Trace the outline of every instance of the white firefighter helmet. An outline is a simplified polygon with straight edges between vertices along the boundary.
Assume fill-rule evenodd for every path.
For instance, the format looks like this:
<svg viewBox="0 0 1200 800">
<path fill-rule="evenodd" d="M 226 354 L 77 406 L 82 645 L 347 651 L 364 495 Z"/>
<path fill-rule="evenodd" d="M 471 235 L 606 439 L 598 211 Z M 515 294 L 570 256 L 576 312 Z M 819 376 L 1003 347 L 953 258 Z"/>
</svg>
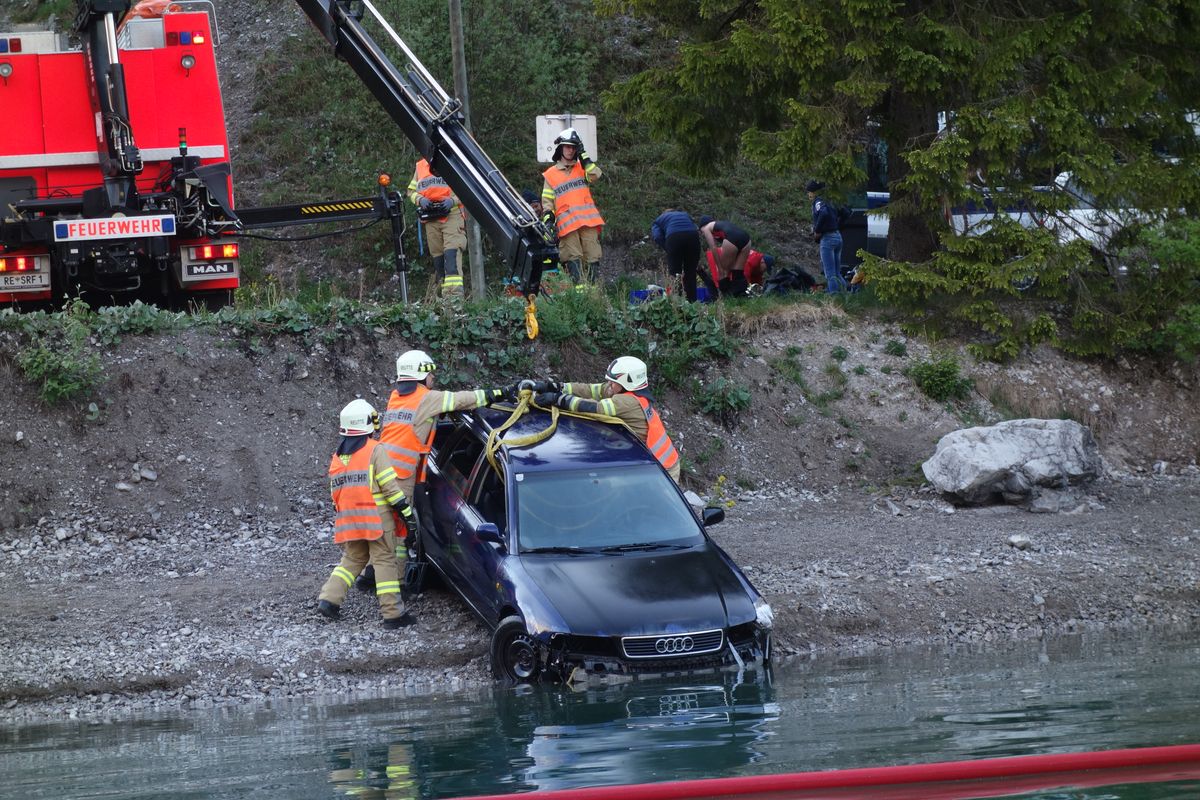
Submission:
<svg viewBox="0 0 1200 800">
<path fill-rule="evenodd" d="M 380 427 L 380 416 L 376 410 L 368 401 L 361 399 L 355 399 L 348 404 L 340 411 L 340 424 L 339 433 L 344 436 L 360 436 L 373 434 Z"/>
<path fill-rule="evenodd" d="M 436 370 L 436 364 L 428 354 L 420 350 L 410 350 L 400 355 L 396 362 L 396 381 L 417 380 L 422 380 L 429 374 Z"/>
<path fill-rule="evenodd" d="M 606 374 L 606 379 L 615 382 L 630 392 L 646 388 L 648 384 L 647 365 L 641 359 L 630 356 L 622 356 L 612 361 L 608 367 Z"/>
<path fill-rule="evenodd" d="M 562 158 L 564 145 L 570 145 L 576 148 L 576 157 L 578 157 L 579 152 L 583 150 L 583 142 L 578 132 L 573 128 L 566 128 L 555 138 L 554 142 L 555 148 L 553 158 L 556 162 Z"/>
<path fill-rule="evenodd" d="M 582 147 L 582 140 L 578 132 L 573 128 L 566 128 L 558 135 L 554 141 L 554 145 L 565 144 L 572 145 L 578 147 Z"/>
</svg>

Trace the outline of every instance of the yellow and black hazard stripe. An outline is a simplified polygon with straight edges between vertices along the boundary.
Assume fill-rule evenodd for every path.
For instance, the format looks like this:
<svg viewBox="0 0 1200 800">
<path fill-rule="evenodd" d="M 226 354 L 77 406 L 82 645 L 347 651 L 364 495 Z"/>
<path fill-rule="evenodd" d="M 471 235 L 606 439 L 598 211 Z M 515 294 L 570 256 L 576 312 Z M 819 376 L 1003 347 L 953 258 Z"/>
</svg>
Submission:
<svg viewBox="0 0 1200 800">
<path fill-rule="evenodd" d="M 374 202 L 369 200 L 359 200 L 359 201 L 306 205 L 300 206 L 300 213 L 304 215 L 324 215 L 354 211 L 370 211 L 374 209 Z"/>
</svg>

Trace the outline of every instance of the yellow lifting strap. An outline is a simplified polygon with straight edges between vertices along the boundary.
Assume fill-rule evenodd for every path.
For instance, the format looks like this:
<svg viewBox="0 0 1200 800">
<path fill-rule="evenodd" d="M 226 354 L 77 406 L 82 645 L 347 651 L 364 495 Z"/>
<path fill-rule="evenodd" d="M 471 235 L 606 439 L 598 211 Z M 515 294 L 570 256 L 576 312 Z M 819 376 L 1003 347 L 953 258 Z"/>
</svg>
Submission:
<svg viewBox="0 0 1200 800">
<path fill-rule="evenodd" d="M 620 425 L 629 429 L 628 423 L 619 417 L 596 413 L 584 413 L 567 411 L 555 406 L 544 408 L 535 403 L 532 390 L 523 388 L 519 393 L 518 402 L 507 420 L 489 433 L 485 451 L 488 462 L 498 474 L 503 474 L 494 455 L 501 446 L 522 447 L 533 445 L 549 438 L 556 430 L 559 417 L 563 415 L 595 420 L 610 424 Z M 501 438 L 504 433 L 532 408 L 549 411 L 551 416 L 550 424 L 543 430 L 523 436 L 507 439 Z M 506 408 L 494 404 L 492 408 Z"/>
<path fill-rule="evenodd" d="M 527 336 L 531 340 L 536 339 L 539 332 L 539 327 L 536 314 L 537 312 L 536 304 L 534 295 L 529 295 L 527 299 L 527 306 L 525 312 L 525 320 Z"/>
</svg>

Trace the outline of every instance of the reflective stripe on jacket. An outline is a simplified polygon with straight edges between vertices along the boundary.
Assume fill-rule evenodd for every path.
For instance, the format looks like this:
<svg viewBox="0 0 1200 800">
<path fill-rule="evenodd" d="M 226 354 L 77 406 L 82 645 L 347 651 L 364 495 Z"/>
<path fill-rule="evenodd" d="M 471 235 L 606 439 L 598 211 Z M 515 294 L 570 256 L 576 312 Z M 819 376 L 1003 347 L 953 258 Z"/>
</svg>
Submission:
<svg viewBox="0 0 1200 800">
<path fill-rule="evenodd" d="M 339 544 L 355 540 L 374 540 L 384 535 L 385 527 L 382 514 L 392 514 L 388 500 L 379 489 L 378 482 L 372 463 L 372 453 L 378 442 L 368 439 L 364 446 L 347 457 L 334 454 L 329 467 L 330 490 L 336 511 L 334 531 L 334 541 Z"/>
<path fill-rule="evenodd" d="M 422 196 L 434 203 L 438 203 L 450 199 L 452 206 L 460 206 L 451 189 L 443 178 L 432 174 L 427 160 L 422 159 L 417 162 L 415 173 L 407 189 L 409 199 L 416 205 L 420 206 L 420 200 Z M 448 216 L 435 220 L 439 222 L 447 220 Z"/>
<path fill-rule="evenodd" d="M 558 236 L 562 237 L 584 227 L 602 227 L 604 222 L 593 200 L 584 169 L 577 161 L 570 170 L 565 171 L 555 164 L 543 172 L 543 176 L 554 194 L 554 210 Z"/>
<path fill-rule="evenodd" d="M 410 394 L 402 395 L 393 390 L 381 421 L 380 444 L 384 447 L 395 468 L 398 480 L 403 482 L 415 476 L 417 482 L 424 482 L 426 475 L 424 458 L 430 451 L 436 427 L 431 425 L 425 440 L 419 439 L 415 431 L 418 421 L 418 408 L 430 390 L 422 384 L 418 384 Z"/>
<path fill-rule="evenodd" d="M 649 399 L 634 392 L 633 395 L 642 407 L 646 416 L 648 428 L 646 446 L 659 461 L 665 469 L 671 470 L 679 460 L 679 455 L 666 431 L 659 415 L 650 403 Z"/>
</svg>

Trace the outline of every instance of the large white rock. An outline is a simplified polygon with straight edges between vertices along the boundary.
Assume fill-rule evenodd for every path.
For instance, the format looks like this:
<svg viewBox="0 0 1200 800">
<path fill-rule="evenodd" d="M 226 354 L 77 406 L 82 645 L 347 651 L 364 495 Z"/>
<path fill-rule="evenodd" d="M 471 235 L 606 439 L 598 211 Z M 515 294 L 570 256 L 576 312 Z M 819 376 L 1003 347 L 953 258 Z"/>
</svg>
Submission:
<svg viewBox="0 0 1200 800">
<path fill-rule="evenodd" d="M 963 429 L 948 434 L 939 441 L 934 455 L 922 465 L 923 473 L 936 489 L 957 502 L 975 504 L 1002 501 L 1018 503 L 1036 497 L 1041 488 L 1061 489 L 1089 481 L 1101 473 L 1101 461 L 1099 450 L 1089 428 L 1070 420 L 1021 419 L 1002 422 L 994 426 Z"/>
</svg>

